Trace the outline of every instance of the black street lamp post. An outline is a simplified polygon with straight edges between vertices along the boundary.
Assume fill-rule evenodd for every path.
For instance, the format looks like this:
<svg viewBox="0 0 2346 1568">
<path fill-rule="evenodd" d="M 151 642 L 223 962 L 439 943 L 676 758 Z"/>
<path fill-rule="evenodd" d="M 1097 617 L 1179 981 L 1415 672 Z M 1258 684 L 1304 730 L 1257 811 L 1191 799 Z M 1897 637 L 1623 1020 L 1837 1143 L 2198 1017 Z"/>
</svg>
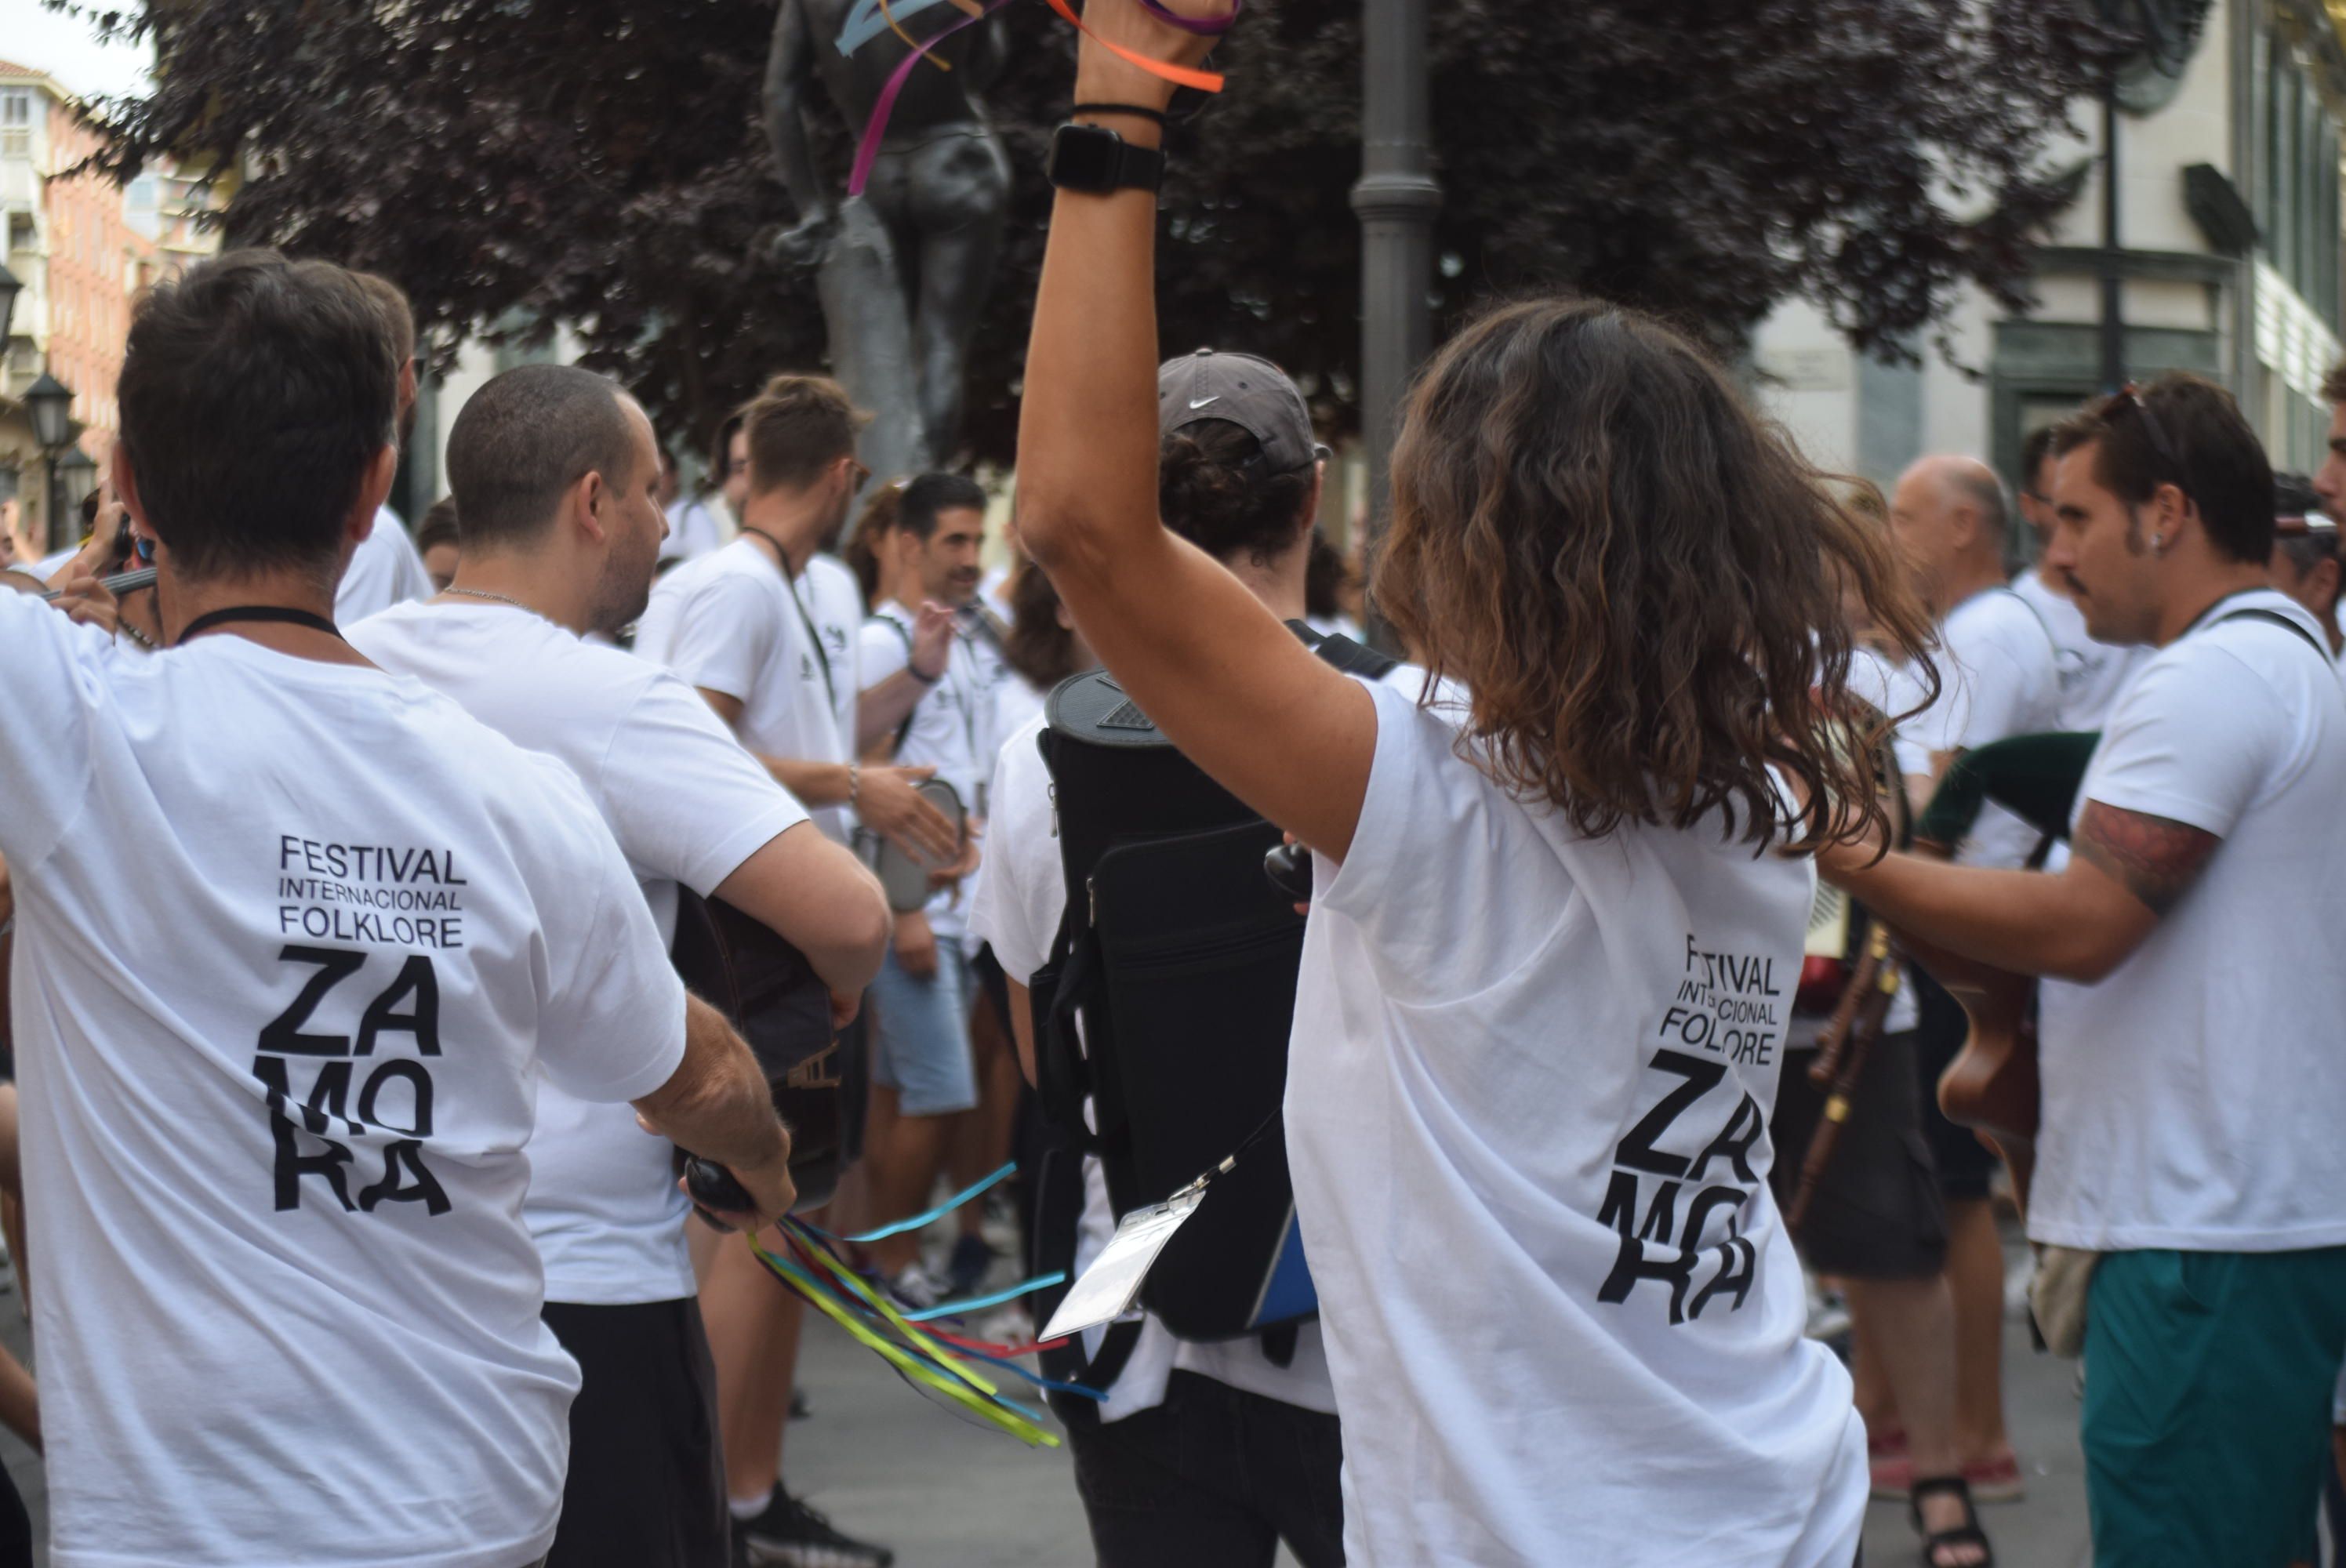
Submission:
<svg viewBox="0 0 2346 1568">
<path fill-rule="evenodd" d="M 74 541 L 65 525 L 61 458 L 72 437 L 70 408 L 74 392 L 46 372 L 26 392 L 24 398 L 36 441 L 43 452 L 47 478 L 47 547 L 52 550 L 64 548 Z"/>
<path fill-rule="evenodd" d="M 1389 462 L 1401 404 L 1411 377 L 1432 349 L 1430 295 L 1433 273 L 1433 225 L 1443 197 L 1431 168 L 1427 0 L 1363 0 L 1364 89 L 1362 172 L 1350 197 L 1362 230 L 1361 417 L 1368 463 L 1371 555 L 1387 513 Z"/>
</svg>

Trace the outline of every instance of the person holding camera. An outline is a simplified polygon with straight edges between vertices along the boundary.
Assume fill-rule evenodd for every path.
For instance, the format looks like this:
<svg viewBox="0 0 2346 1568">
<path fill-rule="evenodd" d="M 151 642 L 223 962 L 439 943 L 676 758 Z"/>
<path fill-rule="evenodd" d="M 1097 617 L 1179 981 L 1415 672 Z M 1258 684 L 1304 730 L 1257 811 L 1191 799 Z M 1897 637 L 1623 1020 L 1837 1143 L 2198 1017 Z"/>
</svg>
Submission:
<svg viewBox="0 0 2346 1568">
<path fill-rule="evenodd" d="M 246 250 L 201 263 L 141 297 L 121 368 L 114 485 L 155 550 L 168 655 L 138 657 L 29 597 L 0 594 L 0 633 L 16 669 L 0 692 L 0 841 L 17 895 L 15 1023 L 53 1545 L 59 1568 L 143 1562 L 237 1567 L 261 1561 L 522 1568 L 544 1558 L 560 1506 L 576 1368 L 541 1319 L 541 1266 L 522 1216 L 540 1074 L 583 1100 L 633 1103 L 650 1125 L 734 1172 L 757 1203 L 731 1223 L 760 1226 L 790 1207 L 789 1143 L 745 1044 L 679 984 L 627 864 L 573 776 L 352 650 L 330 619 L 338 580 L 392 482 L 399 370 L 365 289 L 342 268 Z"/>
</svg>

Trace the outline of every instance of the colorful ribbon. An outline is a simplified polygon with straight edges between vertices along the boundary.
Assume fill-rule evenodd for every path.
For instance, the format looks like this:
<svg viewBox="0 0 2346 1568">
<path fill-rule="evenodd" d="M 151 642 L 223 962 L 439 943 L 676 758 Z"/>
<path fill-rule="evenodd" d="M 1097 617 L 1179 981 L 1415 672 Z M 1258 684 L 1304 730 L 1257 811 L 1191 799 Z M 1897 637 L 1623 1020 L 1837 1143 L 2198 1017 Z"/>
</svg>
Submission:
<svg viewBox="0 0 2346 1568">
<path fill-rule="evenodd" d="M 868 1232 L 842 1238 L 853 1245 L 866 1245 L 902 1234 L 923 1229 L 989 1191 L 1015 1173 L 1017 1168 L 1015 1161 L 1005 1165 L 924 1213 Z"/>
<path fill-rule="evenodd" d="M 898 97 L 919 62 L 940 44 L 1010 3 L 1010 0 L 989 0 L 974 14 L 966 14 L 914 47 L 883 84 L 856 153 L 846 192 L 851 199 L 862 195 L 882 142 L 885 127 Z"/>
<path fill-rule="evenodd" d="M 915 41 L 903 27 L 898 11 L 885 0 L 859 0 L 835 43 L 841 53 L 851 54 L 886 30 L 903 40 L 910 51 L 884 82 L 858 146 L 846 190 L 851 199 L 864 193 L 896 102 L 912 74 L 924 56 L 942 68 L 950 69 L 950 64 L 932 53 L 941 43 L 1008 5 L 1011 0 L 950 0 L 964 15 L 924 41 Z M 1226 81 L 1223 75 L 1155 60 L 1103 37 L 1087 26 L 1067 0 L 1047 0 L 1053 10 L 1072 25 L 1122 59 L 1168 82 L 1210 93 L 1221 92 Z M 1235 0 L 1229 16 L 1207 20 L 1184 17 L 1157 0 L 1139 0 L 1143 5 L 1168 24 L 1200 36 L 1220 36 L 1235 25 L 1243 0 Z M 905 0 L 900 16 L 906 20 L 939 4 L 942 0 Z"/>
<path fill-rule="evenodd" d="M 1065 1274 L 1046 1275 L 1005 1290 L 905 1315 L 831 1249 L 831 1237 L 799 1220 L 784 1219 L 778 1227 L 789 1257 L 765 1248 L 752 1233 L 744 1237 L 754 1256 L 775 1277 L 886 1362 L 907 1384 L 1033 1446 L 1057 1447 L 1059 1439 L 1041 1424 L 1042 1412 L 1004 1397 L 995 1385 L 966 1364 L 975 1362 L 1001 1368 L 1039 1389 L 1096 1400 L 1106 1397 L 1096 1390 L 1042 1376 L 1018 1364 L 1016 1359 L 1065 1342 L 1000 1344 L 921 1324 L 981 1310 L 1065 1281 Z M 921 1228 L 983 1195 L 1015 1171 L 1012 1163 L 923 1214 L 851 1239 L 864 1243 Z"/>
<path fill-rule="evenodd" d="M 1244 0 L 1233 0 L 1232 11 L 1226 16 L 1216 18 L 1192 18 L 1173 11 L 1159 0 L 1138 0 L 1142 6 L 1168 25 L 1196 36 L 1219 37 L 1234 28 Z"/>
<path fill-rule="evenodd" d="M 1070 24 L 1119 57 L 1141 69 L 1169 82 L 1210 93 L 1221 91 L 1226 79 L 1219 74 L 1156 61 L 1103 37 L 1086 26 L 1067 0 L 1047 0 L 1053 10 Z"/>
</svg>

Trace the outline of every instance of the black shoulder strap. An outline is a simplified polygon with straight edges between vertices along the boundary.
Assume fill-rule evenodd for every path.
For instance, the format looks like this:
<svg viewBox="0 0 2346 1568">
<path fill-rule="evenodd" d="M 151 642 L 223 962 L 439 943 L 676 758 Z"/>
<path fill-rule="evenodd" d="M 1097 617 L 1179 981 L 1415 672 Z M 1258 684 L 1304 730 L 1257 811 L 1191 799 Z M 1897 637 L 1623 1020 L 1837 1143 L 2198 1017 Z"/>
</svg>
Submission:
<svg viewBox="0 0 2346 1568">
<path fill-rule="evenodd" d="M 1400 660 L 1343 636 L 1321 634 L 1302 621 L 1290 621 L 1287 626 L 1325 662 L 1343 673 L 1379 681 L 1399 667 Z"/>
<path fill-rule="evenodd" d="M 887 625 L 896 631 L 904 645 L 906 667 L 910 669 L 914 640 L 913 629 L 901 620 L 882 610 L 873 611 L 872 619 Z M 908 712 L 895 730 L 891 745 L 891 758 L 900 751 L 912 728 L 918 704 L 917 700 L 913 710 Z"/>
<path fill-rule="evenodd" d="M 2336 661 L 2329 649 L 2295 620 L 2277 611 L 2258 607 L 2249 607 L 2234 611 L 2218 618 L 2211 626 L 2237 620 L 2252 619 L 2266 621 L 2285 628 L 2312 648 L 2326 661 L 2334 665 Z"/>
</svg>

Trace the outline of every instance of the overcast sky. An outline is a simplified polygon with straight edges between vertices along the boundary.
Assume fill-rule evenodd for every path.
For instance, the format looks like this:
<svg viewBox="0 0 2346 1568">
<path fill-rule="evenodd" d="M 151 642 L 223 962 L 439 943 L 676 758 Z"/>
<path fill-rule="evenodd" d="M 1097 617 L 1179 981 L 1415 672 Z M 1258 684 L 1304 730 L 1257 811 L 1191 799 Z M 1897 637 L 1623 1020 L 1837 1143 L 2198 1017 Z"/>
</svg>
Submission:
<svg viewBox="0 0 2346 1568">
<path fill-rule="evenodd" d="M 73 93 L 87 96 L 113 96 L 145 90 L 151 64 L 150 49 L 100 43 L 91 24 L 65 11 L 53 10 L 39 0 L 0 0 L 0 56 L 15 64 L 46 70 Z"/>
</svg>

